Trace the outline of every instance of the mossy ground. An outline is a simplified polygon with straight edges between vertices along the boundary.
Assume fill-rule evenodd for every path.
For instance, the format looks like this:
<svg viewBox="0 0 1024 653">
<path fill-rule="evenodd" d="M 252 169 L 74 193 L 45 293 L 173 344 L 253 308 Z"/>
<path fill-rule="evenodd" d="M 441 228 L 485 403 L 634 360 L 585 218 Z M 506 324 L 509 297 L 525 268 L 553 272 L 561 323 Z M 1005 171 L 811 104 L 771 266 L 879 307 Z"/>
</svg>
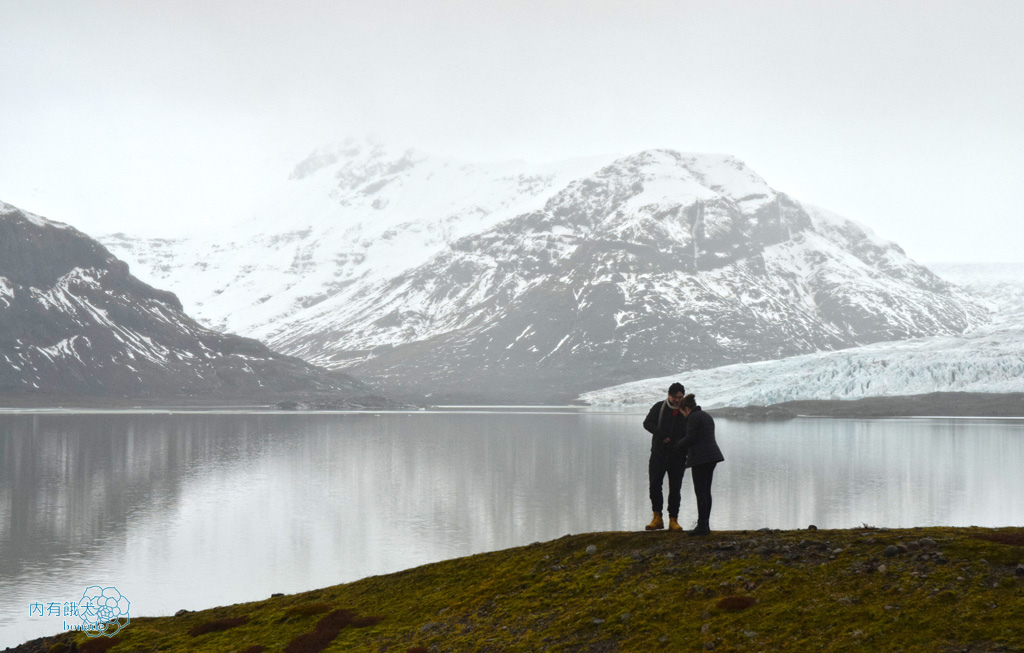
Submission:
<svg viewBox="0 0 1024 653">
<path fill-rule="evenodd" d="M 720 532 L 701 539 L 673 533 L 592 533 L 439 563 L 315 591 L 169 617 L 133 619 L 110 651 L 250 651 L 620 651 L 1015 651 L 1024 650 L 1024 577 L 1017 568 L 1024 560 L 1024 529 L 930 528 L 895 530 L 863 529 L 824 531 Z M 100 643 L 81 634 L 70 633 L 24 645 L 22 651 L 89 650 Z M 888 545 L 901 545 L 893 556 L 884 554 Z M 997 541 L 981 538 L 995 533 Z"/>
</svg>

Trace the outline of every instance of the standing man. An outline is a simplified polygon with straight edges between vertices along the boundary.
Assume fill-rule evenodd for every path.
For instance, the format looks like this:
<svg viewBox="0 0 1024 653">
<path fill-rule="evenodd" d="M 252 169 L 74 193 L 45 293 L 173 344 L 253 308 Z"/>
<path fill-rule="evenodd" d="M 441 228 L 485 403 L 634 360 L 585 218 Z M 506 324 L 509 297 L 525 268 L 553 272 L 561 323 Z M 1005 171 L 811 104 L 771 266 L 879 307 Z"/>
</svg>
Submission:
<svg viewBox="0 0 1024 653">
<path fill-rule="evenodd" d="M 649 480 L 650 496 L 653 512 L 653 520 L 644 530 L 659 530 L 664 528 L 662 511 L 663 507 L 663 497 L 662 488 L 665 475 L 669 477 L 669 495 L 668 499 L 669 523 L 669 530 L 678 532 L 683 530 L 678 523 L 678 515 L 680 504 L 680 491 L 684 473 L 685 450 L 677 446 L 683 437 L 686 420 L 682 407 L 685 390 L 683 385 L 677 382 L 669 386 L 667 399 L 653 404 L 642 426 L 653 435 L 649 465 Z"/>
<path fill-rule="evenodd" d="M 705 536 L 710 534 L 709 521 L 712 504 L 711 486 L 714 470 L 717 464 L 724 461 L 724 457 L 716 442 L 714 421 L 711 415 L 705 412 L 697 405 L 693 394 L 688 394 L 682 400 L 682 411 L 686 417 L 685 436 L 679 443 L 679 447 L 686 450 L 685 467 L 690 468 L 697 505 L 698 519 L 696 528 L 687 533 L 692 536 Z"/>
</svg>

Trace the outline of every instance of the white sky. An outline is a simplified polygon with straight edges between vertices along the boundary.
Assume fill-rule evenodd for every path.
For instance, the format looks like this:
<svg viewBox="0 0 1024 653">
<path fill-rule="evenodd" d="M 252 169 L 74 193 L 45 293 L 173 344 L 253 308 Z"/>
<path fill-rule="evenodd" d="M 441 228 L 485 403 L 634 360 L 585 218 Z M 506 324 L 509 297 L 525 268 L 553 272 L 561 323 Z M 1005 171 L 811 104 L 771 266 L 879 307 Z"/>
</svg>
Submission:
<svg viewBox="0 0 1024 653">
<path fill-rule="evenodd" d="M 867 224 L 923 261 L 1024 261 L 1024 226 L 1020 189 L 1024 171 L 1024 1 L 870 0 L 483 1 L 307 0 L 0 0 L 0 199 L 95 234 L 114 231 L 167 235 L 239 217 L 269 175 L 281 177 L 312 148 L 350 136 L 377 135 L 392 144 L 483 161 L 516 158 L 542 163 L 576 156 L 657 148 L 734 154 L 781 191 Z"/>
</svg>

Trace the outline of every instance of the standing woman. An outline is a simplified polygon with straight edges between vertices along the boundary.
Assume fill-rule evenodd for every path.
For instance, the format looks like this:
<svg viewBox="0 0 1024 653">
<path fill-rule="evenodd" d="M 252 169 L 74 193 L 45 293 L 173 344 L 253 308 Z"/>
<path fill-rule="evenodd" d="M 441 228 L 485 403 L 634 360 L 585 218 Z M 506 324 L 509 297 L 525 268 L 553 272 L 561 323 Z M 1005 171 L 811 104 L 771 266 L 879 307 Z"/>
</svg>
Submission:
<svg viewBox="0 0 1024 653">
<path fill-rule="evenodd" d="M 709 520 L 712 504 L 711 488 L 714 469 L 718 463 L 724 461 L 724 457 L 716 442 L 714 421 L 711 415 L 705 412 L 697 405 L 693 394 L 687 394 L 682 400 L 682 412 L 686 417 L 685 436 L 677 445 L 678 450 L 687 450 L 685 466 L 691 469 L 691 473 L 697 505 L 698 518 L 697 527 L 687 533 L 692 536 L 710 535 Z"/>
</svg>

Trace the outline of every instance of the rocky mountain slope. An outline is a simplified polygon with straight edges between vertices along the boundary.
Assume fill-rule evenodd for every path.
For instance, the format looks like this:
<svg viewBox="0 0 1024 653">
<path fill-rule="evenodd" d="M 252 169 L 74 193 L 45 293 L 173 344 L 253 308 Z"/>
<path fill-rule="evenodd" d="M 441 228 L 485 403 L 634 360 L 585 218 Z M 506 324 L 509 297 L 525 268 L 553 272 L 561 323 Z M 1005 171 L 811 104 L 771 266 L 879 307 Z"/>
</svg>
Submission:
<svg viewBox="0 0 1024 653">
<path fill-rule="evenodd" d="M 211 331 L 188 317 L 174 294 L 153 288 L 130 275 L 128 265 L 111 255 L 101 244 L 69 226 L 40 217 L 0 202 L 0 393 L 6 398 L 50 396 L 58 397 L 159 398 L 199 401 L 222 400 L 272 401 L 290 398 L 332 397 L 338 400 L 374 394 L 371 388 L 342 373 L 325 371 L 298 359 L 277 354 L 255 340 Z"/>
<path fill-rule="evenodd" d="M 234 324 L 289 354 L 374 379 L 402 395 L 432 401 L 563 402 L 587 390 L 658 375 L 929 335 L 957 335 L 988 318 L 984 307 L 860 225 L 777 192 L 738 159 L 722 155 L 695 155 L 659 150 L 574 162 L 540 171 L 521 164 L 477 166 L 350 144 L 347 149 L 321 151 L 296 168 L 286 190 L 274 191 L 263 215 L 234 229 L 230 245 L 177 241 L 140 241 L 118 235 L 105 242 L 188 298 L 191 293 L 210 324 Z"/>
</svg>

